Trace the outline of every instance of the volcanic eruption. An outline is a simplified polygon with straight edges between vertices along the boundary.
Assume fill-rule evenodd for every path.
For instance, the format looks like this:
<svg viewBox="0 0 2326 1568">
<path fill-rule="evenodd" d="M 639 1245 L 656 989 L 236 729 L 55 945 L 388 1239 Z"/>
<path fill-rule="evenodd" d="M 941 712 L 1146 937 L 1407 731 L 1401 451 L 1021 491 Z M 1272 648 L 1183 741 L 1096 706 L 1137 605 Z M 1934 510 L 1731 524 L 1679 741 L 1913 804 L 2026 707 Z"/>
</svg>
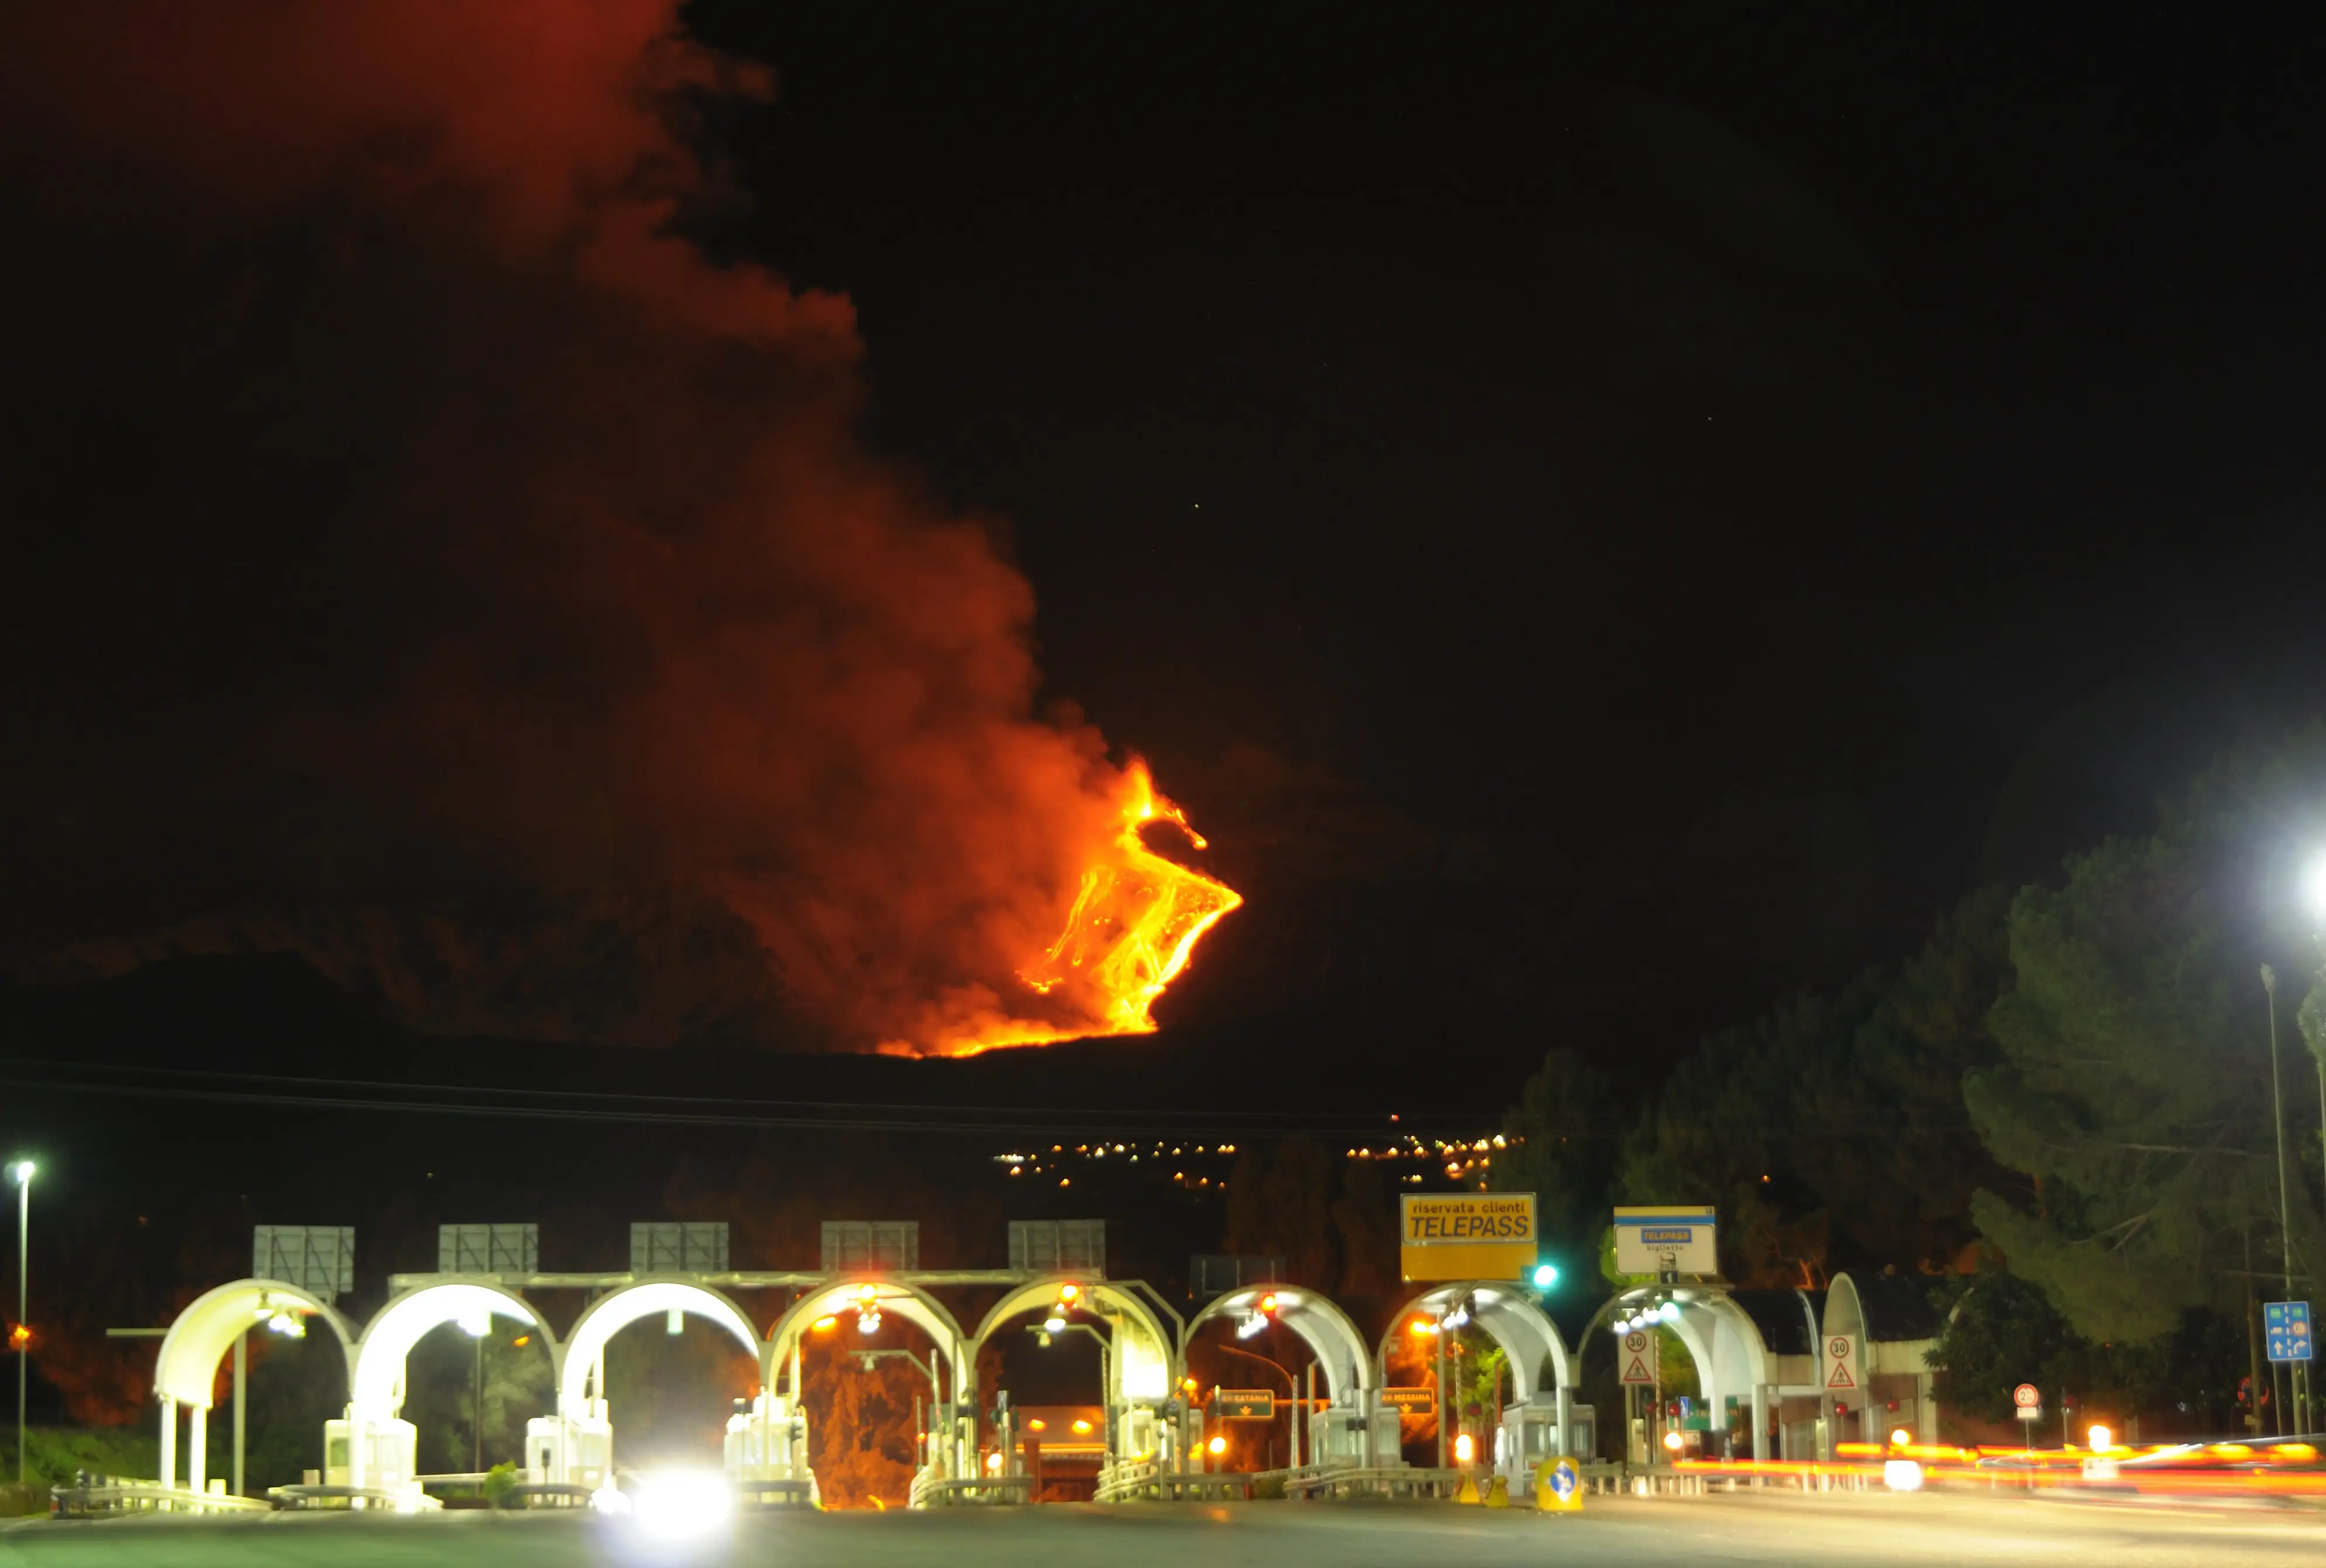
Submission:
<svg viewBox="0 0 2326 1568">
<path fill-rule="evenodd" d="M 657 1045 L 690 1041 L 942 1053 L 1153 1028 L 1152 1003 L 1237 895 L 1169 857 L 1185 818 L 1075 710 L 1047 700 L 1032 651 L 1033 592 L 990 520 L 953 509 L 860 440 L 862 350 L 851 303 L 704 241 L 748 197 L 721 183 L 712 112 L 771 95 L 768 75 L 686 36 L 671 0 L 502 0 L 485 5 L 114 3 L 28 10 L 0 61 L 0 153 L 12 297 L 42 302 L 5 327 L 13 375 L 0 438 L 33 593 L 0 629 L 17 702 L 0 715 L 12 808 L 0 816 L 0 874 L 22 893 L 0 917 L 0 956 L 21 979 L 87 980 L 182 955 L 292 952 L 424 1031 Z"/>
</svg>

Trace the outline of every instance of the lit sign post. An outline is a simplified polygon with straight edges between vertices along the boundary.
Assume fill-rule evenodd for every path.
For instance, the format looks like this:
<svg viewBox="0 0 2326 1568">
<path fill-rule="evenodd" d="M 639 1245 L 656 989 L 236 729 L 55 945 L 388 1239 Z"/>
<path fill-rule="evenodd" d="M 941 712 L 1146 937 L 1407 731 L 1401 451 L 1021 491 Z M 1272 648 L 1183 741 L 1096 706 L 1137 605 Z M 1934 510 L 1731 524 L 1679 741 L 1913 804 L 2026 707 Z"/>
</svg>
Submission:
<svg viewBox="0 0 2326 1568">
<path fill-rule="evenodd" d="M 1654 1205 L 1614 1208 L 1615 1268 L 1622 1274 L 1654 1276 L 1669 1283 L 1682 1274 L 1711 1276 L 1718 1274 L 1715 1212 L 1711 1206 Z"/>
<path fill-rule="evenodd" d="M 2265 1303 L 2265 1329 L 2268 1360 L 2278 1363 L 2304 1363 L 2315 1359 L 2309 1302 L 2276 1302 Z"/>
<path fill-rule="evenodd" d="M 1407 1194 L 1401 1198 L 1400 1273 L 1405 1282 L 1438 1282 L 1460 1280 L 1518 1280 L 1529 1277 L 1539 1263 L 1535 1195 L 1530 1192 L 1458 1194 Z"/>
<path fill-rule="evenodd" d="M 1274 1393 L 1270 1390 L 1242 1390 L 1214 1387 L 1210 1404 L 1211 1414 L 1218 1420 L 1272 1420 L 1276 1413 Z"/>
</svg>

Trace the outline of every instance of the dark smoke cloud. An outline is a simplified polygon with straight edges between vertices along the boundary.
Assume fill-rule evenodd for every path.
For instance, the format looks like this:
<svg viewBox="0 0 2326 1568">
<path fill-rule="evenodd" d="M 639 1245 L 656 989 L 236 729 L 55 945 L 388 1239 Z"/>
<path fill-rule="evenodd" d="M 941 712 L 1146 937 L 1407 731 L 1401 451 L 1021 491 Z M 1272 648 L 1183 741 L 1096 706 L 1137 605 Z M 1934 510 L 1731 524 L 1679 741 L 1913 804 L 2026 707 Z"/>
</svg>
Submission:
<svg viewBox="0 0 2326 1568">
<path fill-rule="evenodd" d="M 977 519 L 948 515 L 854 442 L 859 350 L 849 303 L 747 266 L 713 266 L 678 234 L 708 189 L 677 128 L 704 95 L 769 91 L 766 79 L 686 42 L 662 0 L 184 5 L 156 1 L 20 11 L 0 63 L 0 176 L 6 180 L 5 501 L 23 552 L 10 573 L 1 873 L 13 892 L 5 937 L 18 973 L 49 979 L 113 971 L 171 952 L 291 948 L 377 990 L 423 1025 L 665 1041 L 721 1024 L 860 1047 L 1035 1003 L 1010 976 L 1056 929 L 1080 867 L 1104 838 L 1120 774 L 1079 719 L 1036 720 L 1030 591 Z"/>
</svg>

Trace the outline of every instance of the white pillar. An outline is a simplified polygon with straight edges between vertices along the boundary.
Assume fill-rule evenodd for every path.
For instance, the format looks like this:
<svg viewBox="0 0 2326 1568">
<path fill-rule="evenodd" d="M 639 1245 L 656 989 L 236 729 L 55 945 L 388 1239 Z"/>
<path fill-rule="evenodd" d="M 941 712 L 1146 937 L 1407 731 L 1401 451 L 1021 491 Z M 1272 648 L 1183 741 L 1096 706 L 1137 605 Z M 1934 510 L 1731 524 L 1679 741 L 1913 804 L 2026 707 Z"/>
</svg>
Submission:
<svg viewBox="0 0 2326 1568">
<path fill-rule="evenodd" d="M 235 1495 L 243 1496 L 246 1483 L 247 1330 L 237 1336 L 234 1349 L 232 1486 Z"/>
<path fill-rule="evenodd" d="M 360 1489 L 368 1484 L 365 1448 L 366 1429 L 368 1423 L 358 1418 L 358 1406 L 352 1401 L 347 1408 L 346 1428 L 348 1445 L 348 1485 Z"/>
<path fill-rule="evenodd" d="M 1572 1455 L 1573 1390 L 1566 1384 L 1562 1382 L 1555 1384 L 1555 1395 L 1557 1432 L 1551 1456 L 1594 1457 Z"/>
<path fill-rule="evenodd" d="M 196 1404 L 189 1405 L 189 1424 L 187 1466 L 188 1489 L 200 1494 L 207 1489 L 207 1407 Z"/>
<path fill-rule="evenodd" d="M 165 1488 L 175 1488 L 176 1482 L 177 1405 L 172 1396 L 164 1395 L 160 1397 L 161 1414 L 160 1418 L 159 1484 Z"/>
<path fill-rule="evenodd" d="M 1769 1431 L 1770 1419 L 1769 1400 L 1769 1385 L 1756 1381 L 1752 1386 L 1753 1457 L 1757 1461 L 1771 1458 Z"/>
</svg>

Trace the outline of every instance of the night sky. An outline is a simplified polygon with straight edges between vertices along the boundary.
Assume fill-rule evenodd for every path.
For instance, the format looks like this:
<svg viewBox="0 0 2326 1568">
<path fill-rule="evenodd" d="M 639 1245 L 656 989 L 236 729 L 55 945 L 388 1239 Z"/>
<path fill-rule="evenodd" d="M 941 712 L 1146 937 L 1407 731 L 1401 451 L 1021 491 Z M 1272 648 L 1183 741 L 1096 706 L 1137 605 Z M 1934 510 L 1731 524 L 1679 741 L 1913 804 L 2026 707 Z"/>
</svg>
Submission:
<svg viewBox="0 0 2326 1568">
<path fill-rule="evenodd" d="M 709 5 L 690 12 L 706 35 L 777 65 L 782 96 L 732 130 L 756 207 L 720 241 L 858 302 L 874 382 L 871 429 L 954 499 L 1005 516 L 1036 591 L 1047 677 L 1193 791 L 1238 746 L 1326 771 L 1426 835 L 1428 868 L 1407 863 L 1423 948 L 1449 901 L 1479 901 L 1468 949 L 1397 977 L 1411 1016 L 1484 1015 L 1520 1057 L 1547 1038 L 1669 1052 L 1790 991 L 1907 951 L 1939 908 L 1986 878 L 2033 879 L 2105 833 L 2145 828 L 2152 802 L 2230 740 L 2288 724 L 2315 707 L 2321 299 L 2315 286 L 2320 106 L 2304 41 L 2190 7 L 2131 7 L 2100 25 L 1934 7 L 1754 7 L 1420 34 L 1158 28 L 1114 39 L 945 33 L 903 51 L 866 33 Z M 1493 1005 L 1452 994 L 1502 982 Z"/>
<path fill-rule="evenodd" d="M 1772 7 L 1428 33 L 1247 30 L 1159 20 L 1075 31 L 916 27 L 705 2 L 681 13 L 697 40 L 774 72 L 765 102 L 699 82 L 675 135 L 704 163 L 675 227 L 727 275 L 754 265 L 851 302 L 863 352 L 848 395 L 752 383 L 741 406 L 878 460 L 920 507 L 976 518 L 1032 588 L 1033 714 L 1075 705 L 1120 757 L 1142 753 L 1214 843 L 1209 864 L 1249 895 L 1162 1009 L 1167 1038 L 1267 1035 L 1301 1059 L 1385 1062 L 1418 1037 L 1490 1072 L 1490 1106 L 1551 1043 L 1653 1065 L 1786 994 L 1910 951 L 1936 911 L 1986 879 L 2026 880 L 2147 810 L 2219 748 L 2312 711 L 2321 502 L 2316 94 L 2303 41 L 2180 6 L 2053 23 L 1944 7 Z M 9 217 L 21 556 L 11 574 L 7 952 L 27 980 L 119 972 L 128 938 L 224 910 L 515 905 L 529 942 L 604 916 L 573 890 L 808 851 L 839 785 L 805 791 L 800 841 L 662 831 L 728 807 L 653 779 L 528 838 L 544 779 L 589 793 L 606 758 L 698 754 L 651 724 L 599 750 L 572 738 L 620 705 L 572 673 L 637 629 L 619 593 L 579 592 L 541 639 L 444 665 L 571 719 L 571 733 L 489 772 L 510 798 L 477 809 L 460 777 L 475 737 L 412 670 L 436 668 L 435 623 L 488 622 L 568 559 L 560 511 L 470 579 L 476 523 L 406 524 L 451 490 L 535 504 L 498 463 L 594 427 L 560 402 L 554 440 L 527 421 L 544 386 L 628 360 L 629 330 L 555 312 L 319 202 L 343 178 L 286 174 L 257 226 L 206 170 L 155 196 L 81 175 L 169 125 L 128 75 L 80 103 L 72 79 L 9 112 L 16 128 L 72 126 L 5 165 L 34 194 Z M 570 953 L 465 1022 L 554 1037 L 690 1039 L 689 997 L 572 999 Z M 639 487 L 684 520 L 694 481 L 715 503 L 732 403 L 693 387 Z M 385 441 L 317 458 L 305 431 L 396 429 L 450 381 L 516 389 L 478 397 L 477 450 Z M 312 273 L 321 304 L 255 352 L 218 313 Z M 224 142 L 289 145 L 312 102 L 264 93 Z M 479 365 L 406 349 L 411 325 L 459 313 Z M 715 1041 L 827 1046 L 782 1004 Z"/>
</svg>

